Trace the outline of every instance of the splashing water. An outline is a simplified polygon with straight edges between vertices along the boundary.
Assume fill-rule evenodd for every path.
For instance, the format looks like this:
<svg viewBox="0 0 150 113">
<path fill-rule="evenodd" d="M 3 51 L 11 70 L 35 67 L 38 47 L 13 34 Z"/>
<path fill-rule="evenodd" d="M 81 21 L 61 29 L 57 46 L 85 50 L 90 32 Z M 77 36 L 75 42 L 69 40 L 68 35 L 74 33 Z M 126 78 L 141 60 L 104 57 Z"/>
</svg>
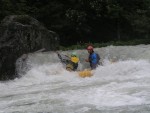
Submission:
<svg viewBox="0 0 150 113">
<path fill-rule="evenodd" d="M 70 72 L 66 71 L 60 63 L 39 63 L 42 65 L 34 65 L 24 76 L 19 79 L 16 79 L 12 81 L 4 82 L 0 82 L 0 113 L 102 113 L 149 113 L 150 111 L 150 64 L 149 60 L 144 60 L 140 59 L 119 61 L 112 63 L 105 59 L 104 66 L 99 66 L 94 72 L 94 76 L 85 78 L 78 77 L 78 72 Z"/>
</svg>

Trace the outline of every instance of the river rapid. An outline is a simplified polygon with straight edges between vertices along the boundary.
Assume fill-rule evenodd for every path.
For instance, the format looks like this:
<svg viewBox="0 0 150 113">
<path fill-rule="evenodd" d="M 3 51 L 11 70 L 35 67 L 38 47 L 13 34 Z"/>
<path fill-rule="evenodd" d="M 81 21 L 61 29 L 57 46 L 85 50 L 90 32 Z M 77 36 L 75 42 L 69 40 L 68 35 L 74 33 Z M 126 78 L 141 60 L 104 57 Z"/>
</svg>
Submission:
<svg viewBox="0 0 150 113">
<path fill-rule="evenodd" d="M 103 48 L 96 48 L 95 51 L 100 54 L 103 66 L 99 66 L 96 70 L 93 71 L 94 75 L 91 77 L 81 78 L 78 74 L 78 72 L 69 72 L 65 70 L 63 65 L 60 63 L 56 53 L 52 52 L 30 54 L 28 57 L 28 61 L 26 66 L 31 68 L 27 69 L 25 74 L 20 75 L 21 77 L 14 80 L 9 81 L 5 82 L 0 82 L 0 113 L 149 113 L 150 111 L 150 45 L 140 45 L 136 46 L 110 46 Z M 88 55 L 86 50 L 75 50 L 80 58 L 80 64 L 78 70 L 82 70 L 86 68 L 89 68 L 89 64 L 84 62 L 84 58 Z M 60 53 L 65 54 L 69 54 L 73 51 L 60 51 Z M 25 67 L 22 68 L 16 67 L 20 69 L 25 69 Z"/>
</svg>

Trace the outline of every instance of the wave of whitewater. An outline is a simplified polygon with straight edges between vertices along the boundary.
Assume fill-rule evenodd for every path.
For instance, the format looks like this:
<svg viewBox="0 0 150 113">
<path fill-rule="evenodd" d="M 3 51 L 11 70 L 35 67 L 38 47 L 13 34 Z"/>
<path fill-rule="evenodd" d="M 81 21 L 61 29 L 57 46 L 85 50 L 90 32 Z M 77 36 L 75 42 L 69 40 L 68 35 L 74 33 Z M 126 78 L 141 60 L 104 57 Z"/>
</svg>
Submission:
<svg viewBox="0 0 150 113">
<path fill-rule="evenodd" d="M 150 45 L 141 45 L 137 46 L 123 46 L 125 47 L 117 46 L 119 47 L 111 46 L 103 48 L 99 48 L 95 49 L 102 57 L 103 66 L 99 66 L 94 72 L 94 76 L 87 78 L 82 78 L 78 76 L 78 72 L 70 72 L 66 71 L 55 54 L 53 53 L 33 54 L 29 56 L 28 65 L 30 65 L 30 69 L 21 78 L 6 82 L 0 82 L 0 113 L 149 113 L 150 111 L 150 49 Z M 81 61 L 81 65 L 80 70 L 89 66 L 85 62 L 85 67 L 82 65 L 84 64 L 83 60 L 87 54 L 85 50 L 79 50 L 75 51 L 79 54 Z M 62 53 L 66 54 L 71 52 L 63 52 Z M 115 60 L 115 62 L 109 61 L 111 60 Z"/>
</svg>

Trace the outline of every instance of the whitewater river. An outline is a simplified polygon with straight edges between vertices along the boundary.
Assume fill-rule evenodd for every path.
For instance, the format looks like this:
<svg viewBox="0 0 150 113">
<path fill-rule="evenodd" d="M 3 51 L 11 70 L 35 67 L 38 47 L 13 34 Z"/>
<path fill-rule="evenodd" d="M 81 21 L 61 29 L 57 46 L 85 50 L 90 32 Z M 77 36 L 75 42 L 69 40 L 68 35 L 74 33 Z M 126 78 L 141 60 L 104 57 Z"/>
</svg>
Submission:
<svg viewBox="0 0 150 113">
<path fill-rule="evenodd" d="M 150 45 L 140 45 L 138 46 L 131 46 L 117 47 L 111 46 L 103 48 L 99 48 L 95 49 L 102 57 L 103 66 L 99 66 L 94 72 L 94 75 L 91 77 L 83 78 L 79 77 L 78 72 L 69 72 L 65 70 L 63 66 L 60 62 L 55 53 L 42 53 L 29 55 L 27 66 L 31 68 L 25 73 L 21 78 L 6 82 L 0 82 L 0 113 L 150 113 L 150 51 Z M 83 50 L 79 50 L 75 52 L 77 52 L 81 60 L 81 63 L 79 67 L 81 69 L 87 68 L 88 64 L 83 62 L 83 59 L 87 56 L 87 51 Z M 61 52 L 65 54 L 70 52 Z M 21 69 L 25 69 L 23 66 Z"/>
</svg>

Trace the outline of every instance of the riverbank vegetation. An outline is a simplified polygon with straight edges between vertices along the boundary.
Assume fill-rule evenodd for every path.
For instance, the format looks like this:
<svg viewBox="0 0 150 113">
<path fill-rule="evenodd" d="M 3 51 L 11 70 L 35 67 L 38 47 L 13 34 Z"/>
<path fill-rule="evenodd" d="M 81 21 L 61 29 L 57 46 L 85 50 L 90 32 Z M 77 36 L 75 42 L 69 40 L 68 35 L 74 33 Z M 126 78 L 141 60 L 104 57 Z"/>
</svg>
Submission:
<svg viewBox="0 0 150 113">
<path fill-rule="evenodd" d="M 82 46 L 89 42 L 99 47 L 113 44 L 114 45 L 133 45 L 137 44 L 141 42 L 141 40 L 145 43 L 150 43 L 148 39 L 150 36 L 150 0 L 0 0 L 0 21 L 6 16 L 11 15 L 28 15 L 33 17 L 40 21 L 42 24 L 50 30 L 55 31 L 59 35 L 60 39 L 60 44 L 62 47 L 67 47 L 74 48 L 73 44 L 78 48 L 83 48 Z"/>
<path fill-rule="evenodd" d="M 121 41 L 112 41 L 104 43 L 90 43 L 92 42 L 86 43 L 77 43 L 76 45 L 66 46 L 68 47 L 64 46 L 60 46 L 59 49 L 62 50 L 71 50 L 82 49 L 86 49 L 88 45 L 92 45 L 96 48 L 99 48 L 109 46 L 133 46 L 143 44 L 145 45 L 150 44 L 150 39 L 133 39 L 135 40 Z"/>
</svg>

